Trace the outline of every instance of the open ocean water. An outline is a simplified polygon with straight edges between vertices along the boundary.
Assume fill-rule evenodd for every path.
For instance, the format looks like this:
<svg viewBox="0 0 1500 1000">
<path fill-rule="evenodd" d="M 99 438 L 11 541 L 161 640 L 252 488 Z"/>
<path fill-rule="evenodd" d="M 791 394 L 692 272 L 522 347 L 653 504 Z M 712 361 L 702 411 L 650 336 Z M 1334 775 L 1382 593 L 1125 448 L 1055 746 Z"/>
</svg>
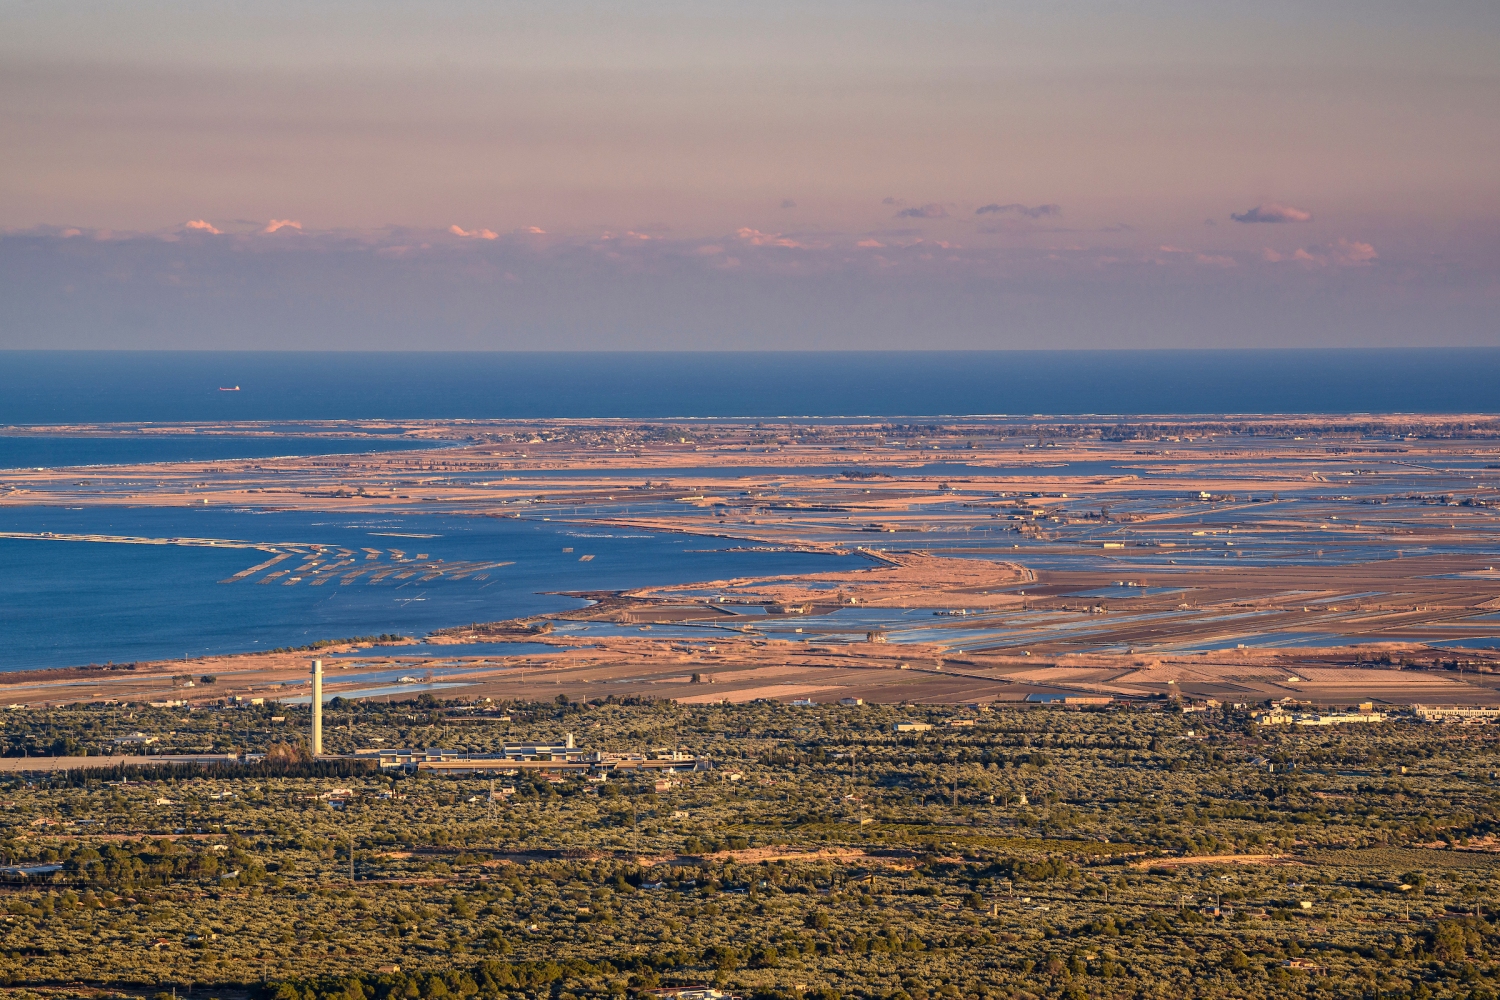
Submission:
<svg viewBox="0 0 1500 1000">
<path fill-rule="evenodd" d="M 1405 412 L 1414 414 L 1493 413 L 1500 409 L 1500 349 L 1259 351 L 563 354 L 126 352 L 0 352 L 0 483 L 6 468 L 266 457 L 412 447 L 397 440 L 187 435 L 38 438 L 4 434 L 6 426 L 124 422 L 294 421 L 373 418 L 913 418 L 949 415 L 1035 416 Z M 835 558 L 788 553 L 705 551 L 704 539 L 672 535 L 571 539 L 563 525 L 430 515 L 379 518 L 224 510 L 0 507 L 0 530 L 202 537 L 380 547 L 373 532 L 412 531 L 435 536 L 420 546 L 438 558 L 514 560 L 484 580 L 296 585 L 216 582 L 265 558 L 256 550 L 0 539 L 0 670 L 256 650 L 334 637 L 391 632 L 421 634 L 442 627 L 561 609 L 573 602 L 550 591 L 604 589 L 830 568 Z M 562 550 L 570 546 L 597 556 L 586 564 Z"/>
<path fill-rule="evenodd" d="M 0 352 L 0 425 L 86 422 L 423 418 L 705 417 L 1158 414 L 1407 412 L 1429 414 L 1500 410 L 1500 348 L 1467 349 L 934 352 L 474 353 Z"/>
</svg>

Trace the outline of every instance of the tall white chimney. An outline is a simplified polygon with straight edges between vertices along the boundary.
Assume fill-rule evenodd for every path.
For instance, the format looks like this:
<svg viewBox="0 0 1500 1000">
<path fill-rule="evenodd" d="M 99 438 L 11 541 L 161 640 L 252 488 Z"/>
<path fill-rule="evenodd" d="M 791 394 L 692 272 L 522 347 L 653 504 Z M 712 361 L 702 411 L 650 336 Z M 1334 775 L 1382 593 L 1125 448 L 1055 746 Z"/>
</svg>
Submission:
<svg viewBox="0 0 1500 1000">
<path fill-rule="evenodd" d="M 322 664 L 320 659 L 314 659 L 312 666 L 312 694 L 311 698 L 312 722 L 311 750 L 314 757 L 320 756 L 322 752 Z"/>
</svg>

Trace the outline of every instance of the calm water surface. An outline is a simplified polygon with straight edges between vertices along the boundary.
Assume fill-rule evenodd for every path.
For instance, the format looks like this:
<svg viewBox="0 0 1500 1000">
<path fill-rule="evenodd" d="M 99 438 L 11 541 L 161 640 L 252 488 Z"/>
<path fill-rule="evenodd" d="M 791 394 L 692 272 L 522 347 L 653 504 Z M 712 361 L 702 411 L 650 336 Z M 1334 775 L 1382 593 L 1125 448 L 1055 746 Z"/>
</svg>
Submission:
<svg viewBox="0 0 1500 1000">
<path fill-rule="evenodd" d="M 282 435 L 266 436 L 196 435 L 181 434 L 153 436 L 0 436 L 0 469 L 48 468 L 245 459 L 342 454 L 352 454 L 433 448 L 435 442 L 394 439 L 302 437 Z"/>
<path fill-rule="evenodd" d="M 1421 414 L 1500 411 L 1500 348 L 1469 349 L 1144 351 L 559 353 L 170 352 L 0 352 L 0 425 L 76 422 L 433 418 L 900 416 L 974 414 L 1014 415 L 1417 412 Z"/>
<path fill-rule="evenodd" d="M 393 632 L 412 636 L 473 621 L 490 621 L 580 606 L 581 601 L 550 592 L 615 589 L 748 575 L 823 571 L 843 564 L 838 557 L 782 552 L 727 552 L 730 544 L 681 535 L 595 532 L 581 540 L 561 524 L 460 516 L 379 516 L 184 508 L 94 509 L 0 508 L 0 532 L 90 533 L 158 538 L 183 537 L 382 548 L 395 544 L 440 559 L 514 561 L 482 579 L 391 580 L 320 586 L 218 582 L 269 557 L 259 549 L 0 539 L 0 670 L 248 651 L 302 645 L 317 639 Z M 389 532 L 434 535 L 429 538 L 391 538 Z"/>
</svg>

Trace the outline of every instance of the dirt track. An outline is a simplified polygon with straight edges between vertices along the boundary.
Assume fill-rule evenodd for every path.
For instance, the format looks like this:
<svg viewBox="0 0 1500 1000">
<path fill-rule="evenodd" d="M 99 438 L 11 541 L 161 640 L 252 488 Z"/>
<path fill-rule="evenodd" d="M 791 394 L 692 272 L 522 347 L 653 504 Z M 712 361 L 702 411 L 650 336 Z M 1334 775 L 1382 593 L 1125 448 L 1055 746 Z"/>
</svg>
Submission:
<svg viewBox="0 0 1500 1000">
<path fill-rule="evenodd" d="M 1300 860 L 1286 856 L 1260 854 L 1262 855 L 1213 855 L 1171 858 L 1159 858 L 1133 862 L 1131 866 L 1140 869 L 1153 868 L 1171 868 L 1204 865 L 1267 865 L 1304 864 Z"/>
</svg>

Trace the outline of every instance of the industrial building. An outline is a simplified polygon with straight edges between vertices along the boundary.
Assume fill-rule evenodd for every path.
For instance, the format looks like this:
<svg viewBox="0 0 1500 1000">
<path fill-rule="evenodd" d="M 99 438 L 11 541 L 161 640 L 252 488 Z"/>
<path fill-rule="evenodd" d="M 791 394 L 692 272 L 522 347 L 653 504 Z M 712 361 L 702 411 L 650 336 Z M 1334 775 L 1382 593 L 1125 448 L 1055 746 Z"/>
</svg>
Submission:
<svg viewBox="0 0 1500 1000">
<path fill-rule="evenodd" d="M 710 761 L 676 750 L 663 750 L 652 753 L 631 753 L 587 752 L 576 748 L 573 734 L 568 733 L 560 744 L 507 744 L 498 752 L 472 752 L 447 748 L 358 750 L 353 755 L 335 755 L 350 759 L 375 761 L 382 771 L 437 771 L 459 774 L 518 772 L 524 770 L 551 772 L 573 771 L 603 775 L 618 771 L 643 771 L 670 772 L 712 769 Z M 322 757 L 322 734 L 323 712 L 321 660 L 313 660 L 311 670 L 312 689 L 311 708 L 311 746 L 314 756 Z"/>
<path fill-rule="evenodd" d="M 1386 722 L 1387 717 L 1384 713 L 1372 712 L 1342 713 L 1322 713 L 1288 712 L 1284 710 L 1273 710 L 1256 716 L 1255 721 L 1260 724 L 1269 725 L 1329 726 L 1347 724 L 1366 724 Z"/>
<path fill-rule="evenodd" d="M 488 772 L 515 772 L 527 770 L 545 772 L 576 772 L 606 775 L 613 772 L 630 771 L 676 772 L 711 769 L 710 762 L 694 755 L 675 751 L 663 754 L 591 752 L 576 749 L 571 734 L 562 745 L 505 745 L 500 752 L 478 753 L 445 748 L 361 750 L 356 753 L 354 758 L 377 760 L 381 770 L 432 771 L 465 774 Z"/>
<path fill-rule="evenodd" d="M 1060 704 L 1068 706 L 1089 706 L 1110 705 L 1114 699 L 1109 695 L 1091 695 L 1043 692 L 1028 694 L 1025 699 L 1026 703 L 1041 704 Z"/>
<path fill-rule="evenodd" d="M 1455 721 L 1467 724 L 1492 722 L 1500 720 L 1500 707 L 1474 706 L 1435 707 L 1414 704 L 1411 710 L 1418 720 L 1430 722 L 1446 722 Z"/>
</svg>

